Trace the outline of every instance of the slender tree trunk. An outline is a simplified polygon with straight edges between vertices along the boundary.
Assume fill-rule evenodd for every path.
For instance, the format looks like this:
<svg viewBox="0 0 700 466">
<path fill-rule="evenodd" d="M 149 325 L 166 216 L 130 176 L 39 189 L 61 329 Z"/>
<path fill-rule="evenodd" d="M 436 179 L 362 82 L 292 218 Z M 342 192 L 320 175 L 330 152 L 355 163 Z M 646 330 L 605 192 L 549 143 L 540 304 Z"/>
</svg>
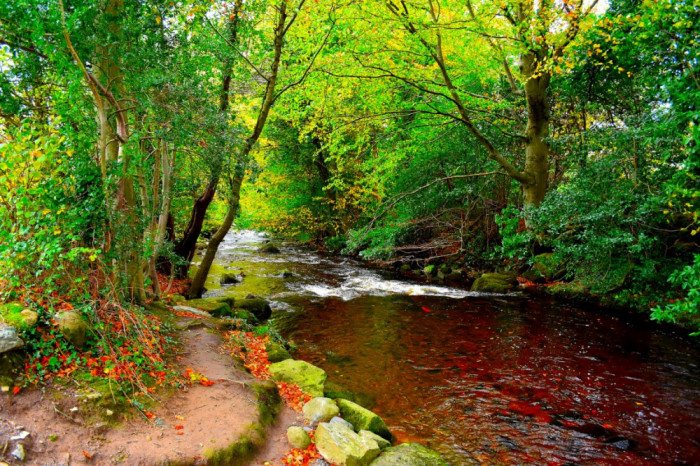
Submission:
<svg viewBox="0 0 700 466">
<path fill-rule="evenodd" d="M 196 274 L 188 291 L 188 299 L 200 298 L 204 290 L 204 285 L 210 269 L 212 265 L 219 247 L 232 225 L 239 208 L 240 194 L 240 190 L 242 182 L 242 177 L 237 177 L 233 179 L 232 188 L 232 192 L 227 212 L 221 226 L 217 230 L 210 240 L 207 247 L 205 254 L 197 270 Z"/>
<path fill-rule="evenodd" d="M 190 298 L 201 296 L 207 276 L 219 246 L 228 232 L 232 224 L 239 207 L 240 190 L 244 174 L 245 162 L 254 146 L 258 140 L 266 123 L 271 108 L 276 98 L 275 93 L 285 34 L 288 28 L 286 3 L 282 1 L 279 5 L 277 23 L 275 27 L 274 42 L 274 56 L 270 68 L 270 73 L 265 91 L 261 108 L 252 133 L 239 154 L 232 182 L 229 206 L 223 223 L 209 242 L 203 259 L 188 292 Z"/>
<path fill-rule="evenodd" d="M 178 265 L 176 271 L 176 276 L 181 279 L 186 277 L 190 262 L 194 256 L 197 241 L 200 235 L 207 210 L 215 195 L 218 182 L 218 175 L 208 183 L 203 193 L 195 200 L 190 219 L 181 239 L 176 246 L 175 253 L 183 260 L 184 264 Z"/>
</svg>

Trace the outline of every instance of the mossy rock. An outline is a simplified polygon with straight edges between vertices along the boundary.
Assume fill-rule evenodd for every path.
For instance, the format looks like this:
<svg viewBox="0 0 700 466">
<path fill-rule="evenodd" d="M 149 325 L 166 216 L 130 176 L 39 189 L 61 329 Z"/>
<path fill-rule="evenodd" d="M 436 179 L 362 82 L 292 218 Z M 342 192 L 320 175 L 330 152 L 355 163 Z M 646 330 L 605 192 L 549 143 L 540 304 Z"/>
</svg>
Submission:
<svg viewBox="0 0 700 466">
<path fill-rule="evenodd" d="M 146 306 L 149 310 L 164 313 L 168 311 L 169 309 L 168 305 L 165 302 L 161 301 L 153 301 Z"/>
<path fill-rule="evenodd" d="M 406 273 L 411 272 L 411 268 L 410 264 L 402 264 L 400 267 L 400 271 Z"/>
<path fill-rule="evenodd" d="M 279 248 L 276 243 L 272 242 L 269 242 L 258 249 L 258 252 L 263 253 L 265 253 L 276 254 L 280 252 Z"/>
<path fill-rule="evenodd" d="M 532 270 L 539 273 L 546 281 L 558 280 L 563 278 L 566 274 L 566 270 L 555 260 L 553 253 L 545 253 L 537 255 L 533 259 L 533 263 Z"/>
<path fill-rule="evenodd" d="M 323 388 L 327 376 L 324 370 L 304 361 L 290 359 L 269 365 L 269 370 L 274 380 L 284 382 L 297 384 L 303 392 L 315 397 L 319 396 L 323 396 Z"/>
<path fill-rule="evenodd" d="M 353 425 L 356 431 L 367 430 L 376 434 L 388 440 L 392 441 L 392 435 L 385 423 L 377 414 L 351 401 L 344 399 L 337 399 L 336 402 L 340 410 L 342 417 Z"/>
<path fill-rule="evenodd" d="M 268 354 L 268 360 L 273 363 L 280 362 L 292 358 L 288 351 L 283 347 L 281 345 L 274 342 L 268 342 L 265 348 Z M 247 312 L 246 310 L 242 312 Z"/>
<path fill-rule="evenodd" d="M 86 341 L 87 335 L 89 328 L 88 324 L 84 321 L 78 313 L 73 311 L 67 311 L 56 314 L 54 320 L 64 337 L 75 347 L 79 349 L 82 349 Z"/>
<path fill-rule="evenodd" d="M 38 314 L 35 312 L 25 308 L 20 302 L 11 302 L 10 303 L 0 304 L 0 322 L 3 322 L 13 327 L 18 330 L 23 331 L 33 328 L 38 323 Z"/>
<path fill-rule="evenodd" d="M 439 272 L 440 272 L 445 275 L 448 275 L 452 270 L 450 266 L 446 264 L 441 264 L 439 267 Z"/>
<path fill-rule="evenodd" d="M 376 434 L 367 430 L 361 430 L 358 434 L 360 437 L 366 440 L 371 440 L 377 443 L 380 449 L 383 450 L 391 446 L 391 442 Z"/>
<path fill-rule="evenodd" d="M 423 273 L 427 276 L 431 276 L 436 275 L 437 271 L 437 267 L 434 265 L 429 265 L 425 267 L 424 266 Z"/>
<path fill-rule="evenodd" d="M 589 288 L 585 285 L 579 282 L 574 282 L 570 283 L 564 283 L 546 287 L 546 291 L 553 296 L 571 300 L 577 300 L 585 302 L 592 299 Z"/>
<path fill-rule="evenodd" d="M 375 460 L 370 463 L 371 466 L 447 466 L 448 464 L 438 453 L 418 443 L 405 443 L 397 446 L 388 448 L 381 453 Z"/>
<path fill-rule="evenodd" d="M 482 292 L 505 293 L 514 289 L 517 286 L 516 273 L 485 273 L 472 284 L 471 291 Z"/>
<path fill-rule="evenodd" d="M 315 443 L 319 452 L 324 459 L 333 464 L 351 466 L 366 466 L 381 452 L 378 444 L 374 440 L 362 437 L 345 425 L 340 423 L 320 423 L 316 430 L 315 437 Z"/>
<path fill-rule="evenodd" d="M 250 298 L 248 299 L 236 300 L 235 305 L 235 309 L 243 309 L 248 311 L 252 313 L 258 320 L 263 321 L 270 318 L 272 312 L 269 303 L 265 299 L 259 298 Z"/>
<path fill-rule="evenodd" d="M 328 422 L 339 414 L 339 409 L 335 401 L 329 398 L 323 397 L 315 397 L 309 401 L 304 405 L 302 410 L 305 420 L 312 424 L 319 422 Z"/>
<path fill-rule="evenodd" d="M 231 307 L 226 300 L 219 298 L 203 298 L 199 299 L 194 299 L 186 301 L 185 304 L 187 305 L 207 312 L 213 316 L 217 317 L 224 316 L 232 316 L 233 314 Z"/>
<path fill-rule="evenodd" d="M 312 443 L 308 433 L 301 427 L 297 426 L 290 426 L 287 430 L 287 438 L 290 444 L 293 448 L 304 449 L 308 447 Z"/>
<path fill-rule="evenodd" d="M 239 283 L 240 282 L 239 278 L 236 274 L 230 273 L 224 273 L 221 277 L 219 281 L 221 285 L 226 285 Z"/>
</svg>

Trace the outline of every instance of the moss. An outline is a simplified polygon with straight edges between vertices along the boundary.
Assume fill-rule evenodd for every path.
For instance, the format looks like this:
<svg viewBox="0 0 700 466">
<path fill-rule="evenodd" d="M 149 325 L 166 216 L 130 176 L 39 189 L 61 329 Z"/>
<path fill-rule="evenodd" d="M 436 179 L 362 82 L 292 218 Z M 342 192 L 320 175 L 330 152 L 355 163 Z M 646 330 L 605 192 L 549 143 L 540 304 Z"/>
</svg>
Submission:
<svg viewBox="0 0 700 466">
<path fill-rule="evenodd" d="M 0 322 L 3 322 L 21 331 L 30 328 L 25 323 L 24 317 L 21 313 L 24 307 L 20 303 L 14 302 L 4 304 L 0 304 Z"/>
<path fill-rule="evenodd" d="M 249 386 L 256 394 L 259 418 L 259 420 L 264 426 L 271 425 L 275 420 L 280 410 L 282 401 L 275 383 L 271 381 L 262 381 Z"/>
</svg>

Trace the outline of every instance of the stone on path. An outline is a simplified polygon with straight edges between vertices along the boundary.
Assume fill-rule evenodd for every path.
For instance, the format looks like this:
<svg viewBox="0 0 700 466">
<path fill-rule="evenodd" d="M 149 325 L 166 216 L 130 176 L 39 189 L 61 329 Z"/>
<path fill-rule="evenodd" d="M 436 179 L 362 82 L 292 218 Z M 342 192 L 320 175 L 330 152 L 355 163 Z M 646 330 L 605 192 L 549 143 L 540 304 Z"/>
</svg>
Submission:
<svg viewBox="0 0 700 466">
<path fill-rule="evenodd" d="M 305 449 L 312 443 L 308 434 L 302 427 L 296 426 L 290 426 L 287 431 L 287 437 L 289 442 L 293 448 Z"/>
<path fill-rule="evenodd" d="M 80 316 L 77 312 L 71 311 L 66 311 L 55 315 L 54 319 L 58 327 L 66 339 L 75 347 L 81 350 L 86 341 L 87 335 L 88 325 Z"/>
<path fill-rule="evenodd" d="M 324 370 L 304 361 L 289 359 L 269 365 L 269 370 L 274 380 L 289 383 L 293 383 L 299 386 L 303 392 L 315 397 L 319 397 L 323 396 L 323 387 L 327 376 Z"/>
<path fill-rule="evenodd" d="M 380 449 L 378 445 L 374 440 L 363 438 L 348 427 L 339 423 L 320 423 L 316 430 L 315 437 L 316 447 L 323 458 L 333 464 L 340 466 L 366 466 L 380 453 Z"/>
<path fill-rule="evenodd" d="M 305 404 L 302 411 L 303 411 L 304 418 L 312 424 L 319 422 L 328 422 L 339 414 L 339 409 L 334 400 L 323 397 L 315 397 Z"/>
<path fill-rule="evenodd" d="M 339 423 L 345 425 L 349 428 L 354 430 L 354 426 L 349 422 L 342 418 L 338 416 L 336 416 L 329 421 L 330 424 Z"/>
<path fill-rule="evenodd" d="M 392 440 L 392 435 L 385 423 L 378 415 L 355 403 L 344 399 L 337 399 L 337 403 L 343 418 L 352 424 L 356 431 L 367 430 L 372 432 L 388 440 Z"/>
</svg>

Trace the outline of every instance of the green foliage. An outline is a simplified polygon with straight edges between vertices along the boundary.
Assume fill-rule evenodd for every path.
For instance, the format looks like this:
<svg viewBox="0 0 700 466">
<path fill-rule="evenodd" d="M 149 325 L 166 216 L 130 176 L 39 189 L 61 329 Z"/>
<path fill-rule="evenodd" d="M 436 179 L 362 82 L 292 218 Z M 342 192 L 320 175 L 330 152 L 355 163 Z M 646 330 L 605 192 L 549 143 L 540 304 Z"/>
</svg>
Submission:
<svg viewBox="0 0 700 466">
<path fill-rule="evenodd" d="M 654 307 L 651 314 L 652 319 L 664 322 L 684 323 L 698 329 L 700 329 L 700 254 L 695 254 L 693 263 L 675 271 L 669 276 L 668 281 L 670 284 L 682 290 L 683 295 L 682 297 L 667 304 Z M 695 336 L 700 335 L 700 330 L 691 334 Z"/>
<path fill-rule="evenodd" d="M 0 149 L 0 184 L 2 191 L 0 198 L 0 273 L 8 282 L 8 290 L 20 285 L 29 286 L 34 284 L 51 287 L 63 279 L 62 286 L 73 287 L 75 283 L 65 283 L 65 274 L 85 273 L 87 264 L 97 259 L 99 251 L 79 245 L 92 212 L 96 209 L 95 203 L 101 199 L 86 194 L 80 184 L 89 182 L 91 175 L 90 170 L 80 171 L 82 164 L 81 158 L 53 128 L 37 128 L 26 121 L 22 126 L 6 130 Z"/>
</svg>

